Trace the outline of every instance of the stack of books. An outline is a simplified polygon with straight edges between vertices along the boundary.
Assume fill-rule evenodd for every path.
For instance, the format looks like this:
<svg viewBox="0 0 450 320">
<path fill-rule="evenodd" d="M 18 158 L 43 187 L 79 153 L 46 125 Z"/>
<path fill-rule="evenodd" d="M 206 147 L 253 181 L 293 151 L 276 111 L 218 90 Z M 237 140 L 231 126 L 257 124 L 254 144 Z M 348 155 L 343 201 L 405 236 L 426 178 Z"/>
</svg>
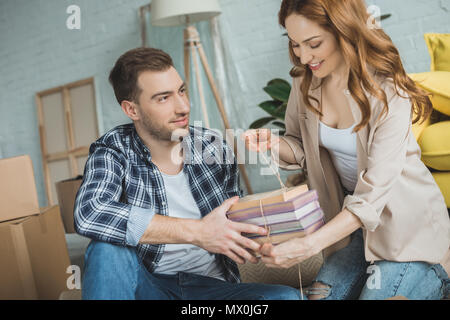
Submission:
<svg viewBox="0 0 450 320">
<path fill-rule="evenodd" d="M 226 216 L 233 221 L 257 225 L 265 228 L 266 226 L 270 231 L 270 237 L 256 234 L 242 234 L 245 236 L 261 244 L 268 242 L 275 244 L 283 242 L 295 237 L 303 237 L 319 229 L 324 223 L 324 215 L 319 203 L 317 191 L 308 189 L 307 184 L 300 186 L 247 196 L 242 198 L 230 208 Z"/>
</svg>

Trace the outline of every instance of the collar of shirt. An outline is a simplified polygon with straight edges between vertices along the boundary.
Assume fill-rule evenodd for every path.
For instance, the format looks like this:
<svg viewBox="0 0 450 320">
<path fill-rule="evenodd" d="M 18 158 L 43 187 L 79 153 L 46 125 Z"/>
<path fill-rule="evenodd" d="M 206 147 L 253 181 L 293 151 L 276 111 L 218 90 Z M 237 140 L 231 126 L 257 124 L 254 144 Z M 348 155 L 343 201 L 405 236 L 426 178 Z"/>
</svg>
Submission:
<svg viewBox="0 0 450 320">
<path fill-rule="evenodd" d="M 202 128 L 198 128 L 189 126 L 189 134 L 183 138 L 181 142 L 184 152 L 185 162 L 184 160 L 185 165 L 200 163 L 203 155 L 202 150 L 204 146 L 203 143 L 203 135 Z M 151 152 L 138 134 L 134 126 L 133 125 L 132 134 L 132 145 L 137 155 L 146 160 L 150 163 L 152 163 L 152 159 Z"/>
</svg>

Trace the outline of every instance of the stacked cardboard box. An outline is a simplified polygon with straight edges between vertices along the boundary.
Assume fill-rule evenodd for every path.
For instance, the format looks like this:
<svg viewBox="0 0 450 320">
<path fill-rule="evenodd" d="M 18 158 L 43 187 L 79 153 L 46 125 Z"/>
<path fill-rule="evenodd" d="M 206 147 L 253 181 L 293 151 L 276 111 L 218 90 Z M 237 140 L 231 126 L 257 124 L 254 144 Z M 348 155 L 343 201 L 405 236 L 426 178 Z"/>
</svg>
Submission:
<svg viewBox="0 0 450 320">
<path fill-rule="evenodd" d="M 78 176 L 75 178 L 69 179 L 57 182 L 56 185 L 56 189 L 62 218 L 66 234 L 67 233 L 75 233 L 74 224 L 74 214 L 73 216 L 74 209 L 74 205 L 76 197 L 77 192 L 81 185 L 82 181 L 82 176 Z"/>
<path fill-rule="evenodd" d="M 0 159 L 0 254 L 1 258 L 0 269 L 0 299 L 58 299 L 60 293 L 67 289 L 66 283 L 69 276 L 66 271 L 70 264 L 62 221 L 58 205 L 41 210 L 39 206 L 32 164 L 30 156 L 21 156 L 16 158 Z"/>
</svg>

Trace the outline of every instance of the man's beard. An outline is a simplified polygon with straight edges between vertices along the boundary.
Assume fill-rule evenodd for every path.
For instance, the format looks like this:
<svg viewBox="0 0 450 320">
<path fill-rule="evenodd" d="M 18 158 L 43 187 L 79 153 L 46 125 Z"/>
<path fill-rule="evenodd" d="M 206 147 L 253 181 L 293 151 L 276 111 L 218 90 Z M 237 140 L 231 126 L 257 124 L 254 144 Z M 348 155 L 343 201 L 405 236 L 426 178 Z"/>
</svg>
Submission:
<svg viewBox="0 0 450 320">
<path fill-rule="evenodd" d="M 179 137 L 188 134 L 188 124 L 185 128 L 170 129 L 162 124 L 152 121 L 150 117 L 144 113 L 140 116 L 142 116 L 142 123 L 146 131 L 151 135 L 159 140 L 166 141 L 175 141 L 179 140 Z"/>
</svg>

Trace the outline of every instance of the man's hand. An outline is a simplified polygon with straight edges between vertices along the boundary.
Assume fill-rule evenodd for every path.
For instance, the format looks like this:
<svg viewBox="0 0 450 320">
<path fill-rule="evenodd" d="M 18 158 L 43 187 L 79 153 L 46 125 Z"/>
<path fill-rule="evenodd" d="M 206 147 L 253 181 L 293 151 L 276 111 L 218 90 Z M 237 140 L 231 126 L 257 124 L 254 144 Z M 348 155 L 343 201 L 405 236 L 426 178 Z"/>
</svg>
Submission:
<svg viewBox="0 0 450 320">
<path fill-rule="evenodd" d="M 245 260 L 255 263 L 258 261 L 246 248 L 256 251 L 260 250 L 260 244 L 241 235 L 242 232 L 249 233 L 255 233 L 263 235 L 267 233 L 266 229 L 254 225 L 242 223 L 234 222 L 227 218 L 226 213 L 229 209 L 239 198 L 233 197 L 223 202 L 223 204 L 215 209 L 210 213 L 200 220 L 199 225 L 198 234 L 194 244 L 210 252 L 215 253 L 223 254 L 227 256 L 237 263 L 241 264 L 245 263 Z"/>
</svg>

